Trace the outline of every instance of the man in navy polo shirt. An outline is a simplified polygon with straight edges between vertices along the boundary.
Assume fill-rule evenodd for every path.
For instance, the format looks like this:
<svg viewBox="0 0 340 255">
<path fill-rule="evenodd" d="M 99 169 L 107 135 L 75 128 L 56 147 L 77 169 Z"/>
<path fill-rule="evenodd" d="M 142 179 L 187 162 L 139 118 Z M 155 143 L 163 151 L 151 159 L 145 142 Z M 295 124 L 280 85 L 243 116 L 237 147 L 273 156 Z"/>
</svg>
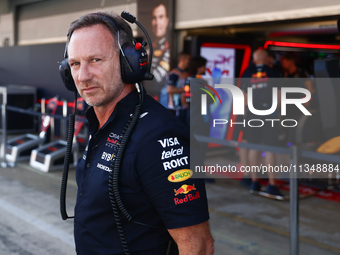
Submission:
<svg viewBox="0 0 340 255">
<path fill-rule="evenodd" d="M 120 169 L 119 190 L 124 205 L 135 221 L 130 222 L 120 214 L 121 220 L 130 254 L 166 254 L 169 241 L 173 238 L 177 245 L 180 254 L 213 254 L 213 240 L 210 233 L 208 222 L 209 218 L 205 188 L 203 180 L 190 178 L 192 173 L 189 168 L 190 159 L 189 130 L 177 118 L 148 95 L 144 95 L 141 115 L 127 145 Z M 120 32 L 120 45 L 131 39 L 124 35 L 124 31 L 132 32 L 128 24 L 119 17 L 104 13 L 86 15 L 71 23 L 68 39 L 68 59 L 72 75 L 79 93 L 90 106 L 86 114 L 89 121 L 90 135 L 88 145 L 83 156 L 78 162 L 76 173 L 78 188 L 77 200 L 75 209 L 74 230 L 77 254 L 87 255 L 102 254 L 124 254 L 116 222 L 112 210 L 109 195 L 109 176 L 111 171 L 110 164 L 114 159 L 122 138 L 123 131 L 139 100 L 139 95 L 133 84 L 123 84 L 120 72 L 119 49 L 117 41 L 117 33 L 109 22 L 100 16 L 104 16 L 114 21 Z"/>
<path fill-rule="evenodd" d="M 177 67 L 173 69 L 168 73 L 167 82 L 161 91 L 161 94 L 159 102 L 168 109 L 175 115 L 184 123 L 186 123 L 186 117 L 188 105 L 187 106 L 186 99 L 184 93 L 184 89 L 186 78 L 188 77 L 188 73 L 186 72 L 190 59 L 190 55 L 184 52 L 182 52 L 177 55 Z"/>
<path fill-rule="evenodd" d="M 247 100 L 247 94 L 248 88 L 252 88 L 252 94 L 253 107 L 258 110 L 268 110 L 272 105 L 272 87 L 278 87 L 278 94 L 280 94 L 281 85 L 278 83 L 278 79 L 273 78 L 279 78 L 279 74 L 267 65 L 267 52 L 264 50 L 256 50 L 253 54 L 253 61 L 255 65 L 249 68 L 244 72 L 241 87 Z M 246 126 L 243 139 L 250 143 L 262 144 L 272 146 L 278 146 L 279 142 L 278 138 L 279 134 L 277 124 L 273 124 L 265 119 L 279 119 L 279 115 L 277 111 L 267 116 L 259 116 L 254 114 L 248 110 L 246 114 L 247 120 L 256 119 L 262 120 L 265 124 L 261 127 L 256 127 Z M 261 151 L 250 149 L 247 156 L 247 163 L 251 166 L 258 166 L 262 165 Z M 266 192 L 273 195 L 282 195 L 276 185 L 273 171 L 268 173 L 268 177 L 269 181 L 265 191 Z M 265 165 L 270 166 L 275 166 L 276 162 L 276 156 L 274 152 L 266 151 L 265 154 Z M 261 186 L 256 176 L 256 173 L 252 172 L 252 182 L 250 185 L 250 189 L 254 191 L 261 191 Z"/>
</svg>

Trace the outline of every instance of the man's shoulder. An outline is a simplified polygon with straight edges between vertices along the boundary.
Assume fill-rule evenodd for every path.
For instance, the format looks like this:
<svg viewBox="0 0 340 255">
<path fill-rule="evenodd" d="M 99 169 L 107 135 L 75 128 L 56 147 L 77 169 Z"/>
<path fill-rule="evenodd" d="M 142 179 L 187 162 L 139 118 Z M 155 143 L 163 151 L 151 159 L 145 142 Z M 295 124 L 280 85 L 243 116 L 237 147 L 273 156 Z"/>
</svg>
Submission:
<svg viewBox="0 0 340 255">
<path fill-rule="evenodd" d="M 269 66 L 265 65 L 263 65 L 263 71 L 266 72 L 268 77 L 271 78 L 279 78 L 279 72 L 273 68 Z"/>
<path fill-rule="evenodd" d="M 144 131 L 157 130 L 157 128 L 160 132 L 163 130 L 172 130 L 175 132 L 179 130 L 183 130 L 188 129 L 178 118 L 167 109 L 158 102 L 148 95 L 146 95 L 144 100 L 140 117 L 139 124 Z"/>
<path fill-rule="evenodd" d="M 242 78 L 251 78 L 251 76 L 252 74 L 257 72 L 256 66 L 255 64 L 251 62 L 249 65 L 244 71 L 242 75 Z"/>
<path fill-rule="evenodd" d="M 170 77 L 171 76 L 175 77 L 173 76 L 180 76 L 181 74 L 181 72 L 176 68 L 173 69 L 168 72 L 168 76 Z"/>
<path fill-rule="evenodd" d="M 148 95 L 146 95 L 143 102 L 141 118 L 141 119 L 145 118 L 143 116 L 143 112 L 148 112 L 148 114 L 144 116 L 148 116 L 148 121 L 151 121 L 151 123 L 158 123 L 167 124 L 163 121 L 169 121 L 174 124 L 182 124 L 182 122 L 175 116 L 169 110 L 163 106 L 157 101 L 155 99 Z"/>
</svg>

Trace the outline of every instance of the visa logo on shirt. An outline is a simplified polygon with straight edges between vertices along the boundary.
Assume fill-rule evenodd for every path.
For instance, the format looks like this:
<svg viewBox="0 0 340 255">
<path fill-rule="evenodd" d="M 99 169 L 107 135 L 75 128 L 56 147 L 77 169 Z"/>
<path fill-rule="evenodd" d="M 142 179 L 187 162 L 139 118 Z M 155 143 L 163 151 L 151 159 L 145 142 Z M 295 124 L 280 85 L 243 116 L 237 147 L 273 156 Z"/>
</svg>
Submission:
<svg viewBox="0 0 340 255">
<path fill-rule="evenodd" d="M 158 140 L 158 141 L 161 145 L 163 148 L 175 146 L 176 145 L 180 145 L 180 143 L 178 141 L 177 137 L 173 137 L 175 138 L 166 138 L 162 140 Z"/>
</svg>

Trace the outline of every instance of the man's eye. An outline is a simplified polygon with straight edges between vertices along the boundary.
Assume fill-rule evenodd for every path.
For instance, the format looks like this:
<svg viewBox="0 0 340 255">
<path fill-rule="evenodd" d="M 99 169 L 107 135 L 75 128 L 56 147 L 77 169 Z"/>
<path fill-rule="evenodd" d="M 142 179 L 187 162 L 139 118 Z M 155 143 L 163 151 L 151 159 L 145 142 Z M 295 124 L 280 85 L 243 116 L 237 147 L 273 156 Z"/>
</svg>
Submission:
<svg viewBox="0 0 340 255">
<path fill-rule="evenodd" d="M 99 62 L 101 60 L 97 58 L 96 58 L 92 60 L 94 61 L 92 62 Z"/>
<path fill-rule="evenodd" d="M 79 62 L 73 62 L 69 64 L 71 65 L 69 66 L 73 67 L 74 66 L 79 65 Z"/>
</svg>

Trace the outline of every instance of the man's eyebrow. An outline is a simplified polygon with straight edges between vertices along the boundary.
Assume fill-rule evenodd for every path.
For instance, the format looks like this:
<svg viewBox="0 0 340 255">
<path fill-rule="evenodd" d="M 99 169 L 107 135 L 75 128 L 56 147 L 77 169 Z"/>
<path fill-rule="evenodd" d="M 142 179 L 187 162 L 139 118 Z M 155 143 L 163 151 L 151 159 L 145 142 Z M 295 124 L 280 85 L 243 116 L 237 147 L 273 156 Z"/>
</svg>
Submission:
<svg viewBox="0 0 340 255">
<path fill-rule="evenodd" d="M 105 58 L 105 55 L 100 53 L 94 53 L 96 54 L 92 54 L 86 57 L 86 59 L 102 58 Z M 73 57 L 69 58 L 68 57 L 68 62 L 75 61 L 76 61 L 76 58 L 71 58 Z"/>
<path fill-rule="evenodd" d="M 72 62 L 76 60 L 73 58 L 68 58 L 68 62 Z"/>
</svg>

